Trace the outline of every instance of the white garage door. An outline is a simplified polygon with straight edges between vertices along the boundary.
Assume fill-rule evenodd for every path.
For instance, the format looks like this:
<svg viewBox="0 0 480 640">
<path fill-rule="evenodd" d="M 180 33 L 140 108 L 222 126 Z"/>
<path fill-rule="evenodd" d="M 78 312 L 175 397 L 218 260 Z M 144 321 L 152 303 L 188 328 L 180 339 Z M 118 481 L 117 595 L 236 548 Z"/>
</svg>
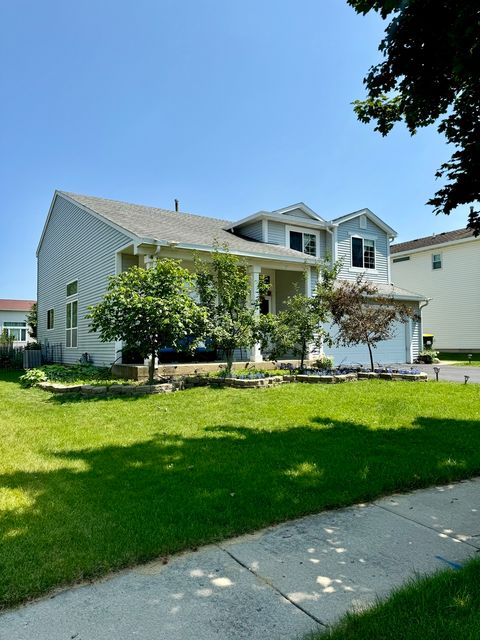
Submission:
<svg viewBox="0 0 480 640">
<path fill-rule="evenodd" d="M 396 363 L 403 363 L 407 362 L 406 338 L 405 325 L 399 322 L 395 327 L 395 335 L 391 340 L 379 342 L 373 351 L 374 364 L 384 365 Z M 325 346 L 324 351 L 326 355 L 333 355 L 335 366 L 350 364 L 357 364 L 370 365 L 368 346 L 362 344 L 350 347 L 330 347 Z"/>
</svg>

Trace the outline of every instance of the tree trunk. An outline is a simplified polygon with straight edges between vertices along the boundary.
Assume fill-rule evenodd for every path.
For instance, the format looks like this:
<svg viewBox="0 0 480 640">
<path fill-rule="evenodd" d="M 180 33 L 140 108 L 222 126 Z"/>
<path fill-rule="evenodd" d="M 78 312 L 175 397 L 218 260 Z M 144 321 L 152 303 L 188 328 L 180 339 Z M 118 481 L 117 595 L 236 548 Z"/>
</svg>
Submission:
<svg viewBox="0 0 480 640">
<path fill-rule="evenodd" d="M 369 351 L 370 361 L 371 367 L 371 371 L 374 372 L 374 364 L 372 350 L 370 343 L 367 343 L 367 344 Z"/>
<path fill-rule="evenodd" d="M 233 359 L 234 351 L 230 349 L 229 349 L 225 351 L 226 363 L 226 372 L 227 376 L 231 376 L 232 369 L 233 363 Z"/>
<path fill-rule="evenodd" d="M 301 356 L 301 358 L 300 369 L 302 373 L 304 369 L 304 363 L 306 351 L 306 344 L 304 340 L 302 343 Z"/>
<path fill-rule="evenodd" d="M 149 365 L 149 384 L 152 385 L 154 380 L 155 370 L 155 364 L 157 347 L 155 342 L 152 343 L 152 348 L 151 359 Z"/>
</svg>

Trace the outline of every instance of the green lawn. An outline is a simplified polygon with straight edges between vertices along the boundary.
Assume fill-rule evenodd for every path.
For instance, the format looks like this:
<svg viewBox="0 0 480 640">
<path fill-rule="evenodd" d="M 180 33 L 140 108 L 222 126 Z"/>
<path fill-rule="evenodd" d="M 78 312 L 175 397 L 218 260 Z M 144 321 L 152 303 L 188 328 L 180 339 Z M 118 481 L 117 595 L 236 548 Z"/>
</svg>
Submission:
<svg viewBox="0 0 480 640">
<path fill-rule="evenodd" d="M 308 640 L 478 640 L 480 636 L 480 559 L 474 559 L 458 571 L 448 570 L 430 577 L 421 578 L 398 590 L 384 602 L 362 613 L 348 615 L 328 633 L 310 636 Z"/>
<path fill-rule="evenodd" d="M 480 385 L 371 381 L 331 386 L 293 384 L 271 389 L 247 390 L 200 388 L 174 394 L 141 398 L 80 399 L 76 397 L 54 396 L 37 389 L 20 389 L 16 374 L 0 373 L 0 604 L 7 607 L 59 585 L 104 574 L 110 570 L 255 529 L 307 513 L 366 500 L 382 494 L 463 478 L 480 473 Z"/>
<path fill-rule="evenodd" d="M 468 361 L 467 354 L 463 353 L 451 353 L 439 352 L 438 357 L 442 363 L 447 364 L 450 362 L 458 366 L 463 366 L 471 364 L 473 366 L 480 366 L 480 353 L 472 353 L 472 357 L 471 362 Z"/>
</svg>

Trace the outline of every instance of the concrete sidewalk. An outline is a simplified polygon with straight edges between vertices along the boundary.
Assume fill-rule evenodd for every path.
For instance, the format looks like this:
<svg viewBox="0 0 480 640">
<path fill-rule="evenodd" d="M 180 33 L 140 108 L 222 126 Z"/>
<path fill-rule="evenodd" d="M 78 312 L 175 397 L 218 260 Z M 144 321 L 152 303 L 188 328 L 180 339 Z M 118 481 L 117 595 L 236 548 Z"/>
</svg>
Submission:
<svg viewBox="0 0 480 640">
<path fill-rule="evenodd" d="M 476 554 L 480 547 L 480 479 L 403 495 L 396 495 L 367 504 L 307 517 L 217 545 L 172 558 L 168 564 L 154 562 L 119 573 L 94 584 L 72 588 L 0 616 L 0 640 L 215 640 L 281 640 L 294 640 L 313 630 L 324 629 L 347 611 L 368 605 L 414 575 L 457 566 Z"/>
</svg>

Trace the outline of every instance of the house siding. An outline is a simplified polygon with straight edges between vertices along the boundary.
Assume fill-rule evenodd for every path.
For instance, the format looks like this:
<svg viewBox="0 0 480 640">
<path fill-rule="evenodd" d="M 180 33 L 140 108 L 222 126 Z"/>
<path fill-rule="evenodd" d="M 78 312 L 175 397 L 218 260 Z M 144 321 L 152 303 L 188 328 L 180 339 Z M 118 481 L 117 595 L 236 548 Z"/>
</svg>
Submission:
<svg viewBox="0 0 480 640">
<path fill-rule="evenodd" d="M 116 359 L 115 343 L 101 343 L 98 333 L 89 333 L 89 322 L 85 317 L 88 305 L 94 305 L 100 301 L 105 292 L 109 276 L 116 273 L 116 251 L 129 242 L 130 238 L 105 223 L 59 195 L 55 201 L 43 241 L 38 254 L 38 333 L 39 341 L 52 344 L 61 343 L 64 363 L 76 363 L 83 352 L 88 352 L 96 365 L 109 365 Z M 78 348 L 66 348 L 66 284 L 78 279 L 78 296 L 72 296 L 71 300 L 78 299 Z M 54 308 L 54 329 L 47 330 L 47 310 Z"/>
<path fill-rule="evenodd" d="M 432 300 L 422 310 L 423 332 L 434 334 L 434 348 L 441 350 L 473 350 L 480 351 L 480 295 L 478 291 L 478 283 L 480 279 L 480 241 L 470 241 L 463 243 L 426 249 L 416 253 L 408 254 L 411 260 L 395 263 L 393 261 L 397 254 L 392 254 L 392 279 L 394 283 L 409 290 L 420 291 Z M 442 268 L 437 270 L 432 269 L 432 254 L 442 254 Z"/>
<path fill-rule="evenodd" d="M 337 232 L 337 258 L 342 260 L 342 265 L 339 275 L 340 278 L 349 279 L 355 279 L 359 273 L 359 269 L 351 271 L 351 238 L 353 235 L 375 240 L 375 265 L 376 267 L 374 271 L 364 271 L 369 281 L 383 283 L 388 283 L 389 279 L 388 271 L 389 241 L 386 233 L 369 219 L 367 217 L 367 225 L 366 229 L 360 229 L 360 216 L 339 224 Z"/>
<path fill-rule="evenodd" d="M 237 234 L 244 236 L 257 241 L 262 242 L 263 238 L 262 221 L 260 220 L 255 222 L 241 227 L 236 229 Z"/>
<path fill-rule="evenodd" d="M 310 220 L 312 220 L 312 217 L 306 213 L 306 212 L 301 209 L 297 208 L 298 209 L 293 209 L 282 215 L 287 215 L 293 217 L 305 219 Z"/>
<path fill-rule="evenodd" d="M 268 220 L 268 234 L 267 232 L 268 239 L 268 243 L 277 245 L 284 246 L 286 241 L 285 224 L 281 222 L 277 222 Z"/>
</svg>

